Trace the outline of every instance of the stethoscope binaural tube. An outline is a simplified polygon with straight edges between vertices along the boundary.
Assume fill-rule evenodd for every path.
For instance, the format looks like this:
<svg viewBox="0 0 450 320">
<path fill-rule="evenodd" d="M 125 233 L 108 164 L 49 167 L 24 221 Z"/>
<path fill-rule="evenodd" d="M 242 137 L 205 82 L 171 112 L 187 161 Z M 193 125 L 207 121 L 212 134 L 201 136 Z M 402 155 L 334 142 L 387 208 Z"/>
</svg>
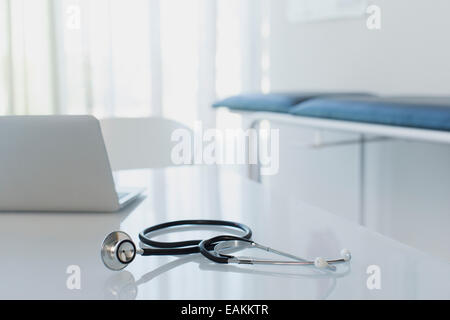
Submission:
<svg viewBox="0 0 450 320">
<path fill-rule="evenodd" d="M 332 271 L 336 270 L 335 264 L 347 262 L 351 260 L 351 255 L 350 251 L 343 249 L 341 252 L 341 259 L 325 260 L 324 258 L 318 257 L 313 261 L 304 259 L 287 253 L 264 246 L 255 242 L 250 239 L 227 235 L 214 237 L 203 241 L 198 245 L 203 256 L 216 263 L 229 264 L 233 263 L 237 264 L 266 265 L 283 265 L 314 266 L 320 269 L 327 269 Z M 225 244 L 228 242 L 245 242 L 250 246 L 259 249 L 295 260 L 296 261 L 267 260 L 265 259 L 241 258 L 221 253 L 217 249 L 217 247 L 227 248 Z M 214 251 L 210 249 L 214 247 Z"/>
</svg>

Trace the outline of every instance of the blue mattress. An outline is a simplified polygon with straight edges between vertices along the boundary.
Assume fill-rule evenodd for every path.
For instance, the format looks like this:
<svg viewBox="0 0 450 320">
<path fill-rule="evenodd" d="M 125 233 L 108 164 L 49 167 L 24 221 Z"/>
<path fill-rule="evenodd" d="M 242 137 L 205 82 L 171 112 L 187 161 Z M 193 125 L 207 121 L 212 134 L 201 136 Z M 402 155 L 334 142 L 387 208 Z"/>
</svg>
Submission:
<svg viewBox="0 0 450 320">
<path fill-rule="evenodd" d="M 217 102 L 213 104 L 213 107 L 227 107 L 231 109 L 251 111 L 260 111 L 271 112 L 288 113 L 294 106 L 314 98 L 349 96 L 350 97 L 366 97 L 372 95 L 365 93 L 344 93 L 322 92 L 298 92 L 296 93 L 284 93 L 262 94 L 257 93 L 253 94 L 243 94 L 230 97 Z"/>
<path fill-rule="evenodd" d="M 289 110 L 290 114 L 301 116 L 361 122 L 397 126 L 419 128 L 446 131 L 450 131 L 450 97 L 416 97 L 412 98 L 404 97 L 336 97 L 332 98 L 323 98 L 311 99 L 297 105 Z"/>
</svg>

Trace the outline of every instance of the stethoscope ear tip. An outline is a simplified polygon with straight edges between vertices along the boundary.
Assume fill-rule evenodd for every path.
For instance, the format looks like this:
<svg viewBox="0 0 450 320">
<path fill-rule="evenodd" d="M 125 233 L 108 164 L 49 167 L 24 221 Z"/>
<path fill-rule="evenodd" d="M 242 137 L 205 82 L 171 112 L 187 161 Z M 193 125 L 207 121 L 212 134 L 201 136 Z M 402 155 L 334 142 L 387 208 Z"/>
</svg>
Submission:
<svg viewBox="0 0 450 320">
<path fill-rule="evenodd" d="M 325 259 L 321 257 L 316 257 L 314 261 L 314 266 L 319 269 L 323 269 L 327 268 L 333 270 L 333 271 L 335 270 L 334 266 L 331 266 L 326 259 Z"/>
<path fill-rule="evenodd" d="M 107 235 L 104 240 L 102 244 L 101 251 L 101 257 L 103 262 L 105 266 L 111 270 L 118 271 L 124 269 L 127 265 L 133 261 L 136 255 L 136 248 L 131 238 L 127 233 L 120 231 L 114 231 Z"/>
<path fill-rule="evenodd" d="M 314 266 L 319 269 L 329 269 L 335 271 L 336 269 L 335 265 L 330 264 L 330 262 L 325 259 L 321 257 L 317 257 L 314 261 Z M 346 262 L 350 261 L 351 259 L 351 252 L 347 249 L 342 249 L 340 253 L 341 254 L 341 258 L 340 262 Z M 339 262 L 340 261 L 334 261 L 331 263 L 335 262 Z"/>
<path fill-rule="evenodd" d="M 342 249 L 340 253 L 343 260 L 346 261 L 350 261 L 351 259 L 351 252 L 347 249 L 343 248 L 345 249 Z"/>
</svg>

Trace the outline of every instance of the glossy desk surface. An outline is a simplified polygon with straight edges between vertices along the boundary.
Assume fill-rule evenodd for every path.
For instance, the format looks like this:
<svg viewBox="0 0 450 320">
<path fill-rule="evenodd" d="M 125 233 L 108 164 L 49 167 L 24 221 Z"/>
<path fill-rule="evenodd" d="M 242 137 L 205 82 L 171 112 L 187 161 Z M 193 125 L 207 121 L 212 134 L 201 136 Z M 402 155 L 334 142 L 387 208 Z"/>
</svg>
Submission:
<svg viewBox="0 0 450 320">
<path fill-rule="evenodd" d="M 116 181 L 123 186 L 143 186 L 147 188 L 145 195 L 119 213 L 0 213 L 0 236 L 3 244 L 0 267 L 0 299 L 24 298 L 32 299 L 225 299 L 450 299 L 450 264 L 368 230 L 332 214 L 284 196 L 282 190 L 273 191 L 226 170 L 213 167 L 184 167 L 156 170 L 125 171 L 116 174 Z M 191 218 L 227 219 L 245 223 L 253 229 L 254 241 L 307 258 L 322 256 L 329 258 L 339 257 L 340 248 L 351 249 L 353 258 L 349 267 L 340 266 L 336 275 L 318 272 L 314 268 L 277 266 L 217 265 L 198 255 L 179 257 L 137 257 L 133 263 L 118 273 L 105 268 L 100 258 L 100 248 L 103 238 L 111 231 L 119 229 L 127 232 L 137 241 L 137 235 L 144 227 L 168 221 Z M 182 232 L 160 235 L 158 239 L 164 240 L 211 236 L 218 233 L 204 230 L 186 230 Z M 71 279 L 66 269 L 73 264 L 80 267 L 80 289 L 68 289 L 66 282 Z M 369 275 L 366 269 L 371 265 L 378 265 L 381 288 L 369 290 L 367 286 Z"/>
</svg>

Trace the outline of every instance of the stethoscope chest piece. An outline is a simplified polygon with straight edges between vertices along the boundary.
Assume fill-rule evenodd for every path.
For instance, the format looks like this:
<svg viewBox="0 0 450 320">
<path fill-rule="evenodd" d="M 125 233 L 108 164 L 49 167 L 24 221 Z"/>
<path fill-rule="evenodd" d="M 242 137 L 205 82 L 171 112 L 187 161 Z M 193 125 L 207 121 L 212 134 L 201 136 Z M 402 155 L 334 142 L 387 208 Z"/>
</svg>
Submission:
<svg viewBox="0 0 450 320">
<path fill-rule="evenodd" d="M 117 271 L 122 269 L 126 267 L 129 263 L 133 261 L 136 255 L 136 248 L 131 238 L 127 233 L 120 231 L 116 231 L 109 234 L 104 240 L 102 244 L 101 253 L 101 257 L 103 262 L 106 267 L 112 270 Z"/>
</svg>

